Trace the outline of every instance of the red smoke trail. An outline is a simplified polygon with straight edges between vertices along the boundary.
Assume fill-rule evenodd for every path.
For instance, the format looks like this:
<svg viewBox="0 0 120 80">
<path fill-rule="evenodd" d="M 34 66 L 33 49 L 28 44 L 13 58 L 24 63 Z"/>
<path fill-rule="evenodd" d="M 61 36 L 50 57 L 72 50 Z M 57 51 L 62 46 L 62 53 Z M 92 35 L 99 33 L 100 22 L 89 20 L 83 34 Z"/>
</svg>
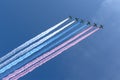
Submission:
<svg viewBox="0 0 120 80">
<path fill-rule="evenodd" d="M 65 42 L 59 46 L 55 48 L 49 52 L 46 53 L 34 60 L 35 61 L 30 62 L 21 68 L 10 74 L 6 77 L 5 76 L 4 80 L 7 80 L 13 77 L 21 72 L 25 70 L 36 63 L 48 56 L 58 50 L 66 45 L 79 37 L 88 31 L 93 28 L 92 26 L 88 28 L 74 37 Z"/>
<path fill-rule="evenodd" d="M 16 76 L 16 75 L 14 79 L 12 78 L 12 80 L 15 80 L 27 74 L 28 73 L 35 69 L 34 69 L 47 62 L 48 61 L 53 58 L 60 54 L 64 51 L 75 45 L 76 44 L 92 34 L 95 32 L 100 29 L 98 28 L 88 34 L 80 38 L 64 48 L 60 49 L 61 47 L 59 47 L 55 49 L 60 49 L 59 51 L 57 51 L 56 53 L 49 56 L 49 57 L 35 64 L 35 65 L 32 64 L 34 66 L 30 67 L 26 70 Z M 68 44 L 71 41 L 73 40 L 73 38 L 68 41 L 67 42 L 65 45 Z M 80 35 L 79 33 L 77 36 L 74 37 L 74 39 L 79 37 L 78 35 Z M 4 78 L 4 80 L 8 80 L 8 78 Z M 51 51 L 52 53 L 55 52 L 55 50 Z M 16 72 L 18 71 L 19 72 L 18 70 L 14 72 Z M 89 29 L 93 27 L 90 27 Z M 45 54 L 45 57 L 47 54 Z M 38 58 L 36 60 L 38 60 L 39 61 Z M 9 75 L 9 78 L 10 78 L 10 75 Z M 82 33 L 84 32 L 84 31 Z M 49 54 L 49 52 L 48 53 Z M 26 67 L 28 66 L 28 65 Z M 12 77 L 12 75 L 11 76 Z M 88 30 L 88 29 L 87 29 Z M 77 37 L 78 36 L 78 37 Z M 63 45 L 63 44 L 62 44 Z M 44 56 L 43 56 L 44 57 Z M 41 58 L 42 58 L 42 57 Z M 25 67 L 24 67 L 25 68 Z"/>
<path fill-rule="evenodd" d="M 83 40 L 94 33 L 100 29 L 98 28 L 94 30 L 82 37 L 76 40 L 70 44 L 63 48 L 62 48 L 53 54 L 39 62 L 34 65 L 35 66 L 30 67 L 26 70 L 16 76 L 12 79 L 10 80 L 17 80 L 21 77 L 27 74 L 35 69 L 48 61 L 52 59 L 60 54 L 64 51 L 75 45 Z"/>
</svg>

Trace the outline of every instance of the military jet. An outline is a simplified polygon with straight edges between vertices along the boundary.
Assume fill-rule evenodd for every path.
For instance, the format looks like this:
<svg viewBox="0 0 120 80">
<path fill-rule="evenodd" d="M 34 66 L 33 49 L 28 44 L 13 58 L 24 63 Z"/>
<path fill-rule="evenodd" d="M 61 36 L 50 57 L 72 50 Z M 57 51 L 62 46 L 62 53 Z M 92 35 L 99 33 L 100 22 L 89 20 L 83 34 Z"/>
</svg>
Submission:
<svg viewBox="0 0 120 80">
<path fill-rule="evenodd" d="M 98 28 L 102 28 L 103 30 L 103 25 L 99 25 L 101 26 Z"/>
<path fill-rule="evenodd" d="M 69 16 L 70 19 L 72 19 L 72 16 Z"/>
<path fill-rule="evenodd" d="M 79 19 L 79 18 L 75 18 L 75 19 L 78 23 Z"/>
<path fill-rule="evenodd" d="M 95 22 L 93 26 L 96 27 L 97 27 L 97 24 Z"/>
<path fill-rule="evenodd" d="M 89 20 L 87 23 L 87 25 L 90 25 L 91 24 Z"/>
</svg>

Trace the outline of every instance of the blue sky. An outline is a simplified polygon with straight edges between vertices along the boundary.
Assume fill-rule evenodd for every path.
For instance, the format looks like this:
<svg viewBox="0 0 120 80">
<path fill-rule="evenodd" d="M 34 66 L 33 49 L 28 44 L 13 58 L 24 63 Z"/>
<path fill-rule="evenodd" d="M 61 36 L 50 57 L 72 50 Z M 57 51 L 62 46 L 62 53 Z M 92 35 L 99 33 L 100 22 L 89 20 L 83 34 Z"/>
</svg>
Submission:
<svg viewBox="0 0 120 80">
<path fill-rule="evenodd" d="M 71 15 L 75 17 L 79 17 L 87 20 L 91 20 L 92 22 L 96 22 L 99 24 L 103 24 L 105 27 L 105 29 L 98 32 L 93 35 L 80 43 L 77 45 L 66 51 L 61 55 L 52 60 L 40 67 L 35 70 L 19 80 L 120 80 L 120 31 L 120 27 L 118 26 L 120 22 L 120 9 L 119 11 L 120 4 L 119 6 L 120 2 L 119 0 L 69 0 L 42 0 L 19 0 L 21 1 L 15 0 L 0 0 L 0 53 L 0 57 L 4 55 L 11 50 L 28 40 L 36 35 L 52 26 L 62 20 Z"/>
</svg>

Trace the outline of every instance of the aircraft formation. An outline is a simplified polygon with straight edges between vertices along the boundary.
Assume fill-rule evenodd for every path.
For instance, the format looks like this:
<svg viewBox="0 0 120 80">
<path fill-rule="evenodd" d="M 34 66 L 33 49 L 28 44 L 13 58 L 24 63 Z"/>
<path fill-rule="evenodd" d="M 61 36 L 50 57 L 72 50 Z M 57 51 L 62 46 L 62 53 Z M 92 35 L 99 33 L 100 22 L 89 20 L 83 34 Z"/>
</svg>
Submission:
<svg viewBox="0 0 120 80">
<path fill-rule="evenodd" d="M 18 80 L 22 77 L 26 75 L 31 72 L 37 68 L 41 66 L 45 63 L 46 63 L 52 59 L 63 53 L 65 51 L 79 43 L 88 37 L 100 30 L 103 29 L 103 25 L 99 25 L 95 23 L 90 23 L 92 22 L 82 19 L 78 18 L 74 18 L 71 16 L 68 17 L 57 24 L 51 27 L 40 33 L 36 36 L 27 41 L 9 52 L 7 54 L 0 58 L 0 80 Z"/>
<path fill-rule="evenodd" d="M 75 18 L 76 21 L 82 23 L 86 23 L 88 25 L 93 25 L 94 27 L 98 27 L 102 29 L 104 28 L 103 25 L 99 25 L 95 23 L 92 24 L 90 21 L 86 21 L 83 19 Z M 70 16 L 68 17 L 71 19 L 74 17 Z"/>
</svg>

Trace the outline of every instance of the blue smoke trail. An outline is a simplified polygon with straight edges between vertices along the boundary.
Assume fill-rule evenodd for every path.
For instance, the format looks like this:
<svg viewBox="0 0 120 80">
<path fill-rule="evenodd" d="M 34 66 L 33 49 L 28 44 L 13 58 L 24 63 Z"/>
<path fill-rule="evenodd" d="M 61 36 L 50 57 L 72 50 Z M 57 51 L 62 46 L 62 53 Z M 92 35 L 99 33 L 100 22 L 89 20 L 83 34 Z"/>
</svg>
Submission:
<svg viewBox="0 0 120 80">
<path fill-rule="evenodd" d="M 45 42 L 46 41 L 54 36 L 60 32 L 67 28 L 71 25 L 76 22 L 75 20 L 71 22 L 59 29 L 45 37 L 41 39 L 42 39 L 23 50 L 24 50 L 13 56 L 13 57 L 7 60 L 5 63 L 1 64 L 0 65 L 4 65 L 4 67 L 0 69 L 0 73 L 2 73 L 8 69 L 20 62 L 24 59 L 27 58 L 27 56 L 32 55 L 35 51 L 37 51 L 37 48 L 34 47 L 36 47 Z M 25 53 L 29 53 L 27 55 L 24 55 Z M 6 64 L 7 63 L 8 65 L 5 66 L 4 64 Z M 24 55 L 23 57 L 20 57 L 21 56 Z M 32 50 L 33 49 L 35 48 L 35 50 Z M 30 51 L 31 49 L 32 51 Z M 20 58 L 18 58 L 19 56 Z M 15 60 L 16 58 L 17 60 Z M 17 58 L 18 58 L 18 59 Z M 13 60 L 14 60 L 14 61 Z M 13 62 L 12 62 L 13 61 Z M 10 62 L 11 62 L 11 63 Z"/>
<path fill-rule="evenodd" d="M 50 34 L 49 35 L 44 37 L 38 41 L 26 48 L 15 55 L 13 56 L 12 57 L 1 64 L 0 63 L 0 68 L 1 68 L 6 65 L 13 61 L 19 57 L 23 55 L 33 49 L 41 44 L 55 35 L 61 31 L 69 26 L 75 22 L 76 21 L 73 21 L 63 27 Z M 44 34 L 43 33 L 43 35 L 44 35 Z"/>
<path fill-rule="evenodd" d="M 64 20 L 52 27 L 45 31 L 41 33 L 35 37 L 26 42 L 13 50 L 4 56 L 0 58 L 0 63 L 7 59 L 8 58 L 14 55 L 14 54 L 28 46 L 37 40 L 43 37 L 58 27 L 69 20 L 71 18 L 68 18 Z"/>
<path fill-rule="evenodd" d="M 19 64 L 11 69 L 6 71 L 2 76 L 3 77 L 7 76 L 9 74 L 22 66 L 26 64 L 26 63 L 31 61 L 35 58 L 46 52 L 50 50 L 61 43 L 62 42 L 63 42 L 71 37 L 84 28 L 88 26 L 86 25 L 83 26 L 74 31 L 68 35 L 66 37 L 62 38 L 55 43 L 54 43 L 50 46 L 46 48 L 39 52 L 39 54 L 34 54 L 36 55 L 29 57 L 31 58 L 28 58 L 20 64 Z M 73 27 L 77 26 L 77 24 L 73 26 L 70 28 L 75 28 Z M 79 24 L 79 23 L 78 22 L 78 24 Z M 65 32 L 66 32 L 66 31 L 65 30 Z"/>
<path fill-rule="evenodd" d="M 41 45 L 38 47 L 28 52 L 24 55 L 10 63 L 1 69 L 0 68 L 0 73 L 2 73 L 6 71 L 6 70 L 11 68 L 12 67 L 25 59 L 33 54 L 41 49 L 48 44 L 52 42 L 58 38 L 71 29 L 72 28 L 69 29 L 65 32 L 60 34 L 59 36 L 54 38 L 53 36 L 53 39 L 50 40 L 46 42 L 42 45 Z M 73 21 L 71 22 L 65 26 L 58 30 L 53 33 L 51 34 L 53 35 L 48 36 L 48 37 L 52 36 L 66 28 L 75 22 L 76 21 Z M 78 25 L 78 24 L 77 23 L 77 25 Z M 45 39 L 46 39 L 46 38 L 45 37 Z"/>
</svg>

